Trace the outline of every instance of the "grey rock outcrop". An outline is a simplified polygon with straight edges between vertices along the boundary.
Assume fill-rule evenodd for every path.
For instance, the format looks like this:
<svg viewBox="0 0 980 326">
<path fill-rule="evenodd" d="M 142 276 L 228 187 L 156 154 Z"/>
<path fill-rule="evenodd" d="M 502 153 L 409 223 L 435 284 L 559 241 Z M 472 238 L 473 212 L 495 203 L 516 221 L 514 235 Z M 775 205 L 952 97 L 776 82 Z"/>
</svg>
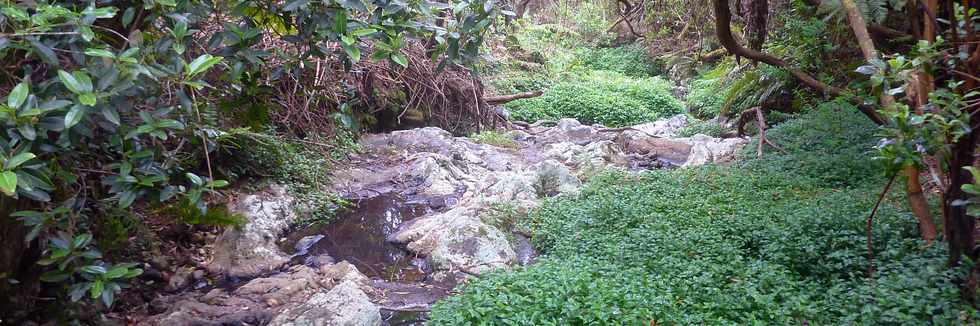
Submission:
<svg viewBox="0 0 980 326">
<path fill-rule="evenodd" d="M 207 266 L 212 274 L 225 274 L 232 277 L 241 278 L 253 277 L 278 268 L 288 260 L 288 256 L 279 249 L 276 242 L 287 228 L 298 219 L 294 206 L 294 200 L 282 186 L 272 185 L 267 190 L 252 194 L 245 195 L 229 205 L 230 211 L 244 216 L 247 222 L 242 228 L 228 228 L 215 240 L 213 261 Z"/>
</svg>

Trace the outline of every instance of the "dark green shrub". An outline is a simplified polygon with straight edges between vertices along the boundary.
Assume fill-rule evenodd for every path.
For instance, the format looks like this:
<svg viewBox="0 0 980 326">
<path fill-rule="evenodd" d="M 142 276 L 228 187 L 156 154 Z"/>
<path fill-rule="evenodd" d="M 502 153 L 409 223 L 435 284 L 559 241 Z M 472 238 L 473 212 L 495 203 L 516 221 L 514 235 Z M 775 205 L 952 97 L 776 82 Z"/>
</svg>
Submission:
<svg viewBox="0 0 980 326">
<path fill-rule="evenodd" d="M 697 120 L 691 122 L 686 126 L 678 131 L 678 137 L 690 137 L 700 133 L 711 137 L 721 137 L 725 130 L 721 125 L 713 121 L 705 121 Z"/>
<path fill-rule="evenodd" d="M 642 44 L 636 43 L 630 45 L 613 48 L 586 48 L 580 49 L 578 54 L 583 66 L 593 70 L 600 70 L 616 72 L 629 76 L 638 77 L 648 77 L 664 74 L 664 63 L 652 58 L 646 48 Z"/>
<path fill-rule="evenodd" d="M 623 126 L 652 121 L 682 112 L 682 104 L 671 96 L 669 83 L 657 78 L 632 78 L 615 73 L 605 72 L 594 72 L 583 76 L 559 82 L 546 91 L 543 96 L 535 98 L 511 102 L 506 105 L 511 111 L 513 119 L 526 121 L 551 120 L 568 117 L 574 118 L 586 124 L 598 123 L 609 126 Z"/>
<path fill-rule="evenodd" d="M 829 187 L 842 187 L 866 184 L 870 180 L 879 175 L 882 170 L 878 162 L 868 159 L 873 149 L 877 127 L 853 106 L 842 101 L 822 103 L 812 112 L 779 125 L 767 133 L 768 139 L 790 153 L 786 155 L 768 148 L 764 160 L 749 160 L 743 168 L 768 173 L 795 173 L 816 180 Z M 755 157 L 755 139 L 742 151 L 742 158 Z"/>
</svg>

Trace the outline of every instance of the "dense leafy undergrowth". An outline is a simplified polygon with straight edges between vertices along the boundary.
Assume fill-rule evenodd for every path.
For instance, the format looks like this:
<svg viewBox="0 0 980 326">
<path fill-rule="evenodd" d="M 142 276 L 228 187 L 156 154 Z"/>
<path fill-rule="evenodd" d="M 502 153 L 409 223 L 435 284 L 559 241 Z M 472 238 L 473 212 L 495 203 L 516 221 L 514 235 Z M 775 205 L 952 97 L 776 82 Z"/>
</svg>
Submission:
<svg viewBox="0 0 980 326">
<path fill-rule="evenodd" d="M 652 121 L 683 112 L 683 105 L 671 95 L 669 83 L 657 77 L 640 78 L 630 77 L 614 72 L 594 71 L 584 75 L 557 82 L 540 97 L 508 103 L 507 107 L 511 110 L 514 119 L 527 121 L 548 120 L 570 117 L 587 124 L 598 123 L 610 126 L 623 126 Z"/>
<path fill-rule="evenodd" d="M 602 324 L 658 325 L 727 324 L 828 325 L 851 324 L 969 324 L 977 319 L 976 312 L 960 300 L 952 271 L 944 269 L 945 253 L 942 246 L 925 247 L 916 238 L 915 221 L 906 210 L 898 193 L 888 197 L 876 217 L 874 232 L 877 272 L 872 283 L 865 277 L 868 264 L 865 247 L 865 218 L 884 182 L 876 173 L 869 154 L 875 129 L 851 107 L 830 103 L 772 130 L 769 137 L 788 150 L 789 154 L 768 153 L 762 160 L 748 154 L 755 149 L 749 144 L 743 163 L 731 167 L 714 166 L 668 171 L 655 171 L 636 176 L 612 173 L 596 177 L 577 195 L 554 198 L 530 215 L 528 222 L 536 243 L 545 255 L 538 264 L 515 271 L 491 274 L 466 286 L 462 294 L 446 299 L 433 308 L 432 324 L 502 324 L 567 325 Z"/>
<path fill-rule="evenodd" d="M 595 4 L 585 2 L 577 5 L 577 10 L 560 10 L 555 13 L 557 22 L 535 22 L 529 18 L 517 20 L 511 25 L 512 29 L 506 38 L 500 41 L 509 51 L 499 53 L 482 68 L 494 93 L 503 94 L 541 90 L 544 94 L 540 97 L 514 101 L 505 105 L 512 114 L 513 119 L 533 122 L 539 120 L 556 120 L 562 118 L 574 118 L 584 123 L 596 123 L 616 127 L 652 121 L 683 112 L 683 104 L 672 97 L 671 84 L 657 76 L 665 72 L 664 63 L 651 56 L 644 44 L 636 43 L 615 47 L 609 43 L 615 37 L 606 29 L 612 22 L 607 21 Z"/>
</svg>

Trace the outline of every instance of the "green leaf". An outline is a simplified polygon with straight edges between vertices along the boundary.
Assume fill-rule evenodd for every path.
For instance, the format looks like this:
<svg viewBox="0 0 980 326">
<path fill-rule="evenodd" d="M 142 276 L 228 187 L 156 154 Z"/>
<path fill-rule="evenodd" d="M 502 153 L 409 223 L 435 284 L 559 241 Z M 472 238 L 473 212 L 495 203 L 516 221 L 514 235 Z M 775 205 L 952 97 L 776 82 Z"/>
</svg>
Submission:
<svg viewBox="0 0 980 326">
<path fill-rule="evenodd" d="M 358 47 L 347 45 L 342 43 L 341 46 L 349 57 L 350 57 L 351 62 L 356 63 L 360 61 L 360 51 Z"/>
<path fill-rule="evenodd" d="M 36 131 L 33 125 L 26 123 L 18 126 L 18 130 L 23 137 L 28 140 L 32 141 L 36 139 Z"/>
<path fill-rule="evenodd" d="M 124 12 L 122 18 L 122 26 L 124 27 L 128 27 L 132 22 L 134 18 L 135 12 L 135 7 L 128 7 Z"/>
<path fill-rule="evenodd" d="M 89 6 L 81 13 L 84 15 L 91 15 L 97 18 L 110 18 L 114 17 L 117 11 L 116 7 L 108 7 L 110 6 L 102 7 L 97 8 L 93 6 Z"/>
<path fill-rule="evenodd" d="M 185 174 L 186 176 L 194 185 L 199 186 L 203 185 L 203 181 L 200 177 L 195 174 L 189 172 Z"/>
<path fill-rule="evenodd" d="M 406 56 L 404 54 L 400 53 L 394 53 L 390 56 L 391 60 L 400 65 L 407 68 L 408 66 L 408 60 Z"/>
<path fill-rule="evenodd" d="M 21 82 L 14 87 L 9 94 L 7 98 L 7 106 L 11 108 L 16 109 L 20 107 L 26 100 L 29 94 L 30 89 L 29 85 L 25 82 Z"/>
<path fill-rule="evenodd" d="M 94 106 L 97 102 L 97 98 L 95 94 L 90 92 L 79 95 L 79 102 L 84 105 L 90 106 Z"/>
<path fill-rule="evenodd" d="M 53 283 L 60 282 L 68 279 L 71 275 L 69 272 L 56 270 L 52 270 L 44 273 L 39 277 L 42 282 Z"/>
<path fill-rule="evenodd" d="M 14 156 L 8 160 L 5 165 L 5 170 L 12 170 L 25 162 L 30 160 L 36 157 L 34 153 L 26 152 L 25 153 L 21 153 Z"/>
<path fill-rule="evenodd" d="M 91 241 L 93 237 L 92 234 L 86 233 L 82 234 L 74 237 L 73 241 L 72 242 L 72 248 L 81 248 L 87 246 Z"/>
<path fill-rule="evenodd" d="M 0 173 L 0 192 L 2 192 L 8 196 L 14 196 L 17 184 L 17 175 L 12 171 L 5 171 Z"/>
<path fill-rule="evenodd" d="M 124 274 L 123 278 L 132 278 L 141 275 L 143 272 L 143 270 L 138 268 L 134 269 L 129 269 L 125 275 Z"/>
<path fill-rule="evenodd" d="M 216 188 L 220 188 L 225 187 L 229 185 L 229 182 L 225 180 L 216 180 L 214 181 L 209 183 L 210 186 Z"/>
<path fill-rule="evenodd" d="M 107 50 L 94 48 L 87 48 L 84 53 L 89 56 L 98 57 L 111 58 L 113 59 L 117 56 L 111 52 Z"/>
<path fill-rule="evenodd" d="M 110 269 L 105 273 L 105 277 L 108 279 L 113 279 L 121 277 L 127 274 L 128 270 L 125 266 L 117 266 Z"/>
<path fill-rule="evenodd" d="M 4 15 L 20 21 L 27 21 L 31 19 L 28 13 L 22 9 L 16 6 L 11 5 L 7 5 L 0 10 Z"/>
<path fill-rule="evenodd" d="M 101 112 L 104 118 L 118 127 L 121 123 L 119 113 L 115 107 L 106 106 L 101 109 Z"/>
<path fill-rule="evenodd" d="M 95 265 L 89 265 L 87 266 L 81 267 L 80 270 L 85 273 L 99 275 L 105 274 L 107 271 L 104 267 Z"/>
<path fill-rule="evenodd" d="M 113 305 L 114 299 L 114 291 L 111 289 L 107 289 L 103 291 L 101 296 L 103 304 L 107 307 L 111 307 Z"/>
<path fill-rule="evenodd" d="M 975 195 L 980 195 L 980 188 L 975 185 L 971 184 L 965 184 L 961 186 L 961 189 L 965 192 Z"/>
<path fill-rule="evenodd" d="M 126 208 L 128 207 L 135 201 L 136 197 L 136 193 L 132 191 L 123 191 L 123 192 L 119 194 L 119 207 L 122 208 Z"/>
<path fill-rule="evenodd" d="M 358 29 L 351 32 L 351 35 L 358 37 L 366 36 L 377 32 L 377 30 L 373 28 L 360 28 L 362 29 Z"/>
<path fill-rule="evenodd" d="M 75 76 L 68 72 L 63 70 L 59 70 L 58 73 L 59 78 L 64 85 L 73 93 L 79 94 L 83 93 L 82 88 L 83 87 L 79 81 L 75 77 Z"/>
<path fill-rule="evenodd" d="M 78 27 L 78 31 L 86 42 L 90 42 L 91 41 L 95 38 L 95 34 L 93 30 L 89 27 L 84 25 Z"/>
<path fill-rule="evenodd" d="M 74 105 L 69 111 L 66 115 L 64 124 L 66 129 L 69 129 L 80 122 L 84 115 L 85 111 L 85 107 L 81 105 Z"/>
<path fill-rule="evenodd" d="M 80 85 L 80 89 L 81 93 L 92 92 L 93 88 L 91 78 L 85 72 L 81 71 L 75 71 L 71 74 Z"/>
<path fill-rule="evenodd" d="M 188 79 L 192 78 L 197 75 L 207 70 L 212 66 L 216 64 L 222 60 L 222 58 L 212 56 L 208 54 L 204 54 L 198 57 L 185 67 L 185 73 Z"/>
<path fill-rule="evenodd" d="M 95 299 L 102 295 L 104 288 L 104 283 L 100 280 L 95 280 L 90 290 L 91 298 Z"/>
</svg>

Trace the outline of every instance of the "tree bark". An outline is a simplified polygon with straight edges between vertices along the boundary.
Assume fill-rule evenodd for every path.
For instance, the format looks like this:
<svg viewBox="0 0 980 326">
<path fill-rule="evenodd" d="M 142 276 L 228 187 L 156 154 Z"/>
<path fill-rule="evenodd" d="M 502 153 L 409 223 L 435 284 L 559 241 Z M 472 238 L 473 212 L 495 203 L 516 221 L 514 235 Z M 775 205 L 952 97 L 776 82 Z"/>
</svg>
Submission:
<svg viewBox="0 0 980 326">
<path fill-rule="evenodd" d="M 949 183 L 945 193 L 943 206 L 944 224 L 944 229 L 949 248 L 949 265 L 954 267 L 961 265 L 963 256 L 975 261 L 979 255 L 975 248 L 976 240 L 974 232 L 976 227 L 976 218 L 966 214 L 966 208 L 961 205 L 955 205 L 956 201 L 968 199 L 968 195 L 961 189 L 962 185 L 972 183 L 972 177 L 970 173 L 962 168 L 973 164 L 975 152 L 978 142 L 978 132 L 974 131 L 962 137 L 953 144 L 952 153 L 949 162 Z M 966 279 L 966 284 L 961 285 L 963 298 L 973 302 L 976 298 L 977 279 L 976 275 L 977 271 L 975 266 L 974 269 Z M 976 131 L 980 126 L 980 114 L 973 113 L 970 119 L 970 124 Z"/>
<path fill-rule="evenodd" d="M 715 16 L 715 25 L 716 33 L 720 43 L 731 53 L 737 56 L 745 57 L 751 60 L 761 62 L 784 69 L 806 86 L 819 92 L 826 94 L 837 96 L 844 95 L 841 89 L 824 83 L 818 80 L 799 69 L 792 67 L 783 60 L 762 52 L 742 47 L 735 39 L 731 31 L 731 12 L 727 0 L 713 0 L 713 4 Z M 874 122 L 880 125 L 885 121 L 871 108 L 860 103 L 860 99 L 851 97 L 850 100 L 858 104 L 858 109 Z"/>
<path fill-rule="evenodd" d="M 744 3 L 745 5 L 746 37 L 749 48 L 755 50 L 761 50 L 767 36 L 767 22 L 769 9 L 768 0 L 746 0 Z"/>
<path fill-rule="evenodd" d="M 928 203 L 922 189 L 919 177 L 919 170 L 915 165 L 910 165 L 905 168 L 905 173 L 907 177 L 907 184 L 906 191 L 910 208 L 918 222 L 920 236 L 930 245 L 937 237 L 937 229 L 931 213 L 928 206 Z"/>
</svg>

